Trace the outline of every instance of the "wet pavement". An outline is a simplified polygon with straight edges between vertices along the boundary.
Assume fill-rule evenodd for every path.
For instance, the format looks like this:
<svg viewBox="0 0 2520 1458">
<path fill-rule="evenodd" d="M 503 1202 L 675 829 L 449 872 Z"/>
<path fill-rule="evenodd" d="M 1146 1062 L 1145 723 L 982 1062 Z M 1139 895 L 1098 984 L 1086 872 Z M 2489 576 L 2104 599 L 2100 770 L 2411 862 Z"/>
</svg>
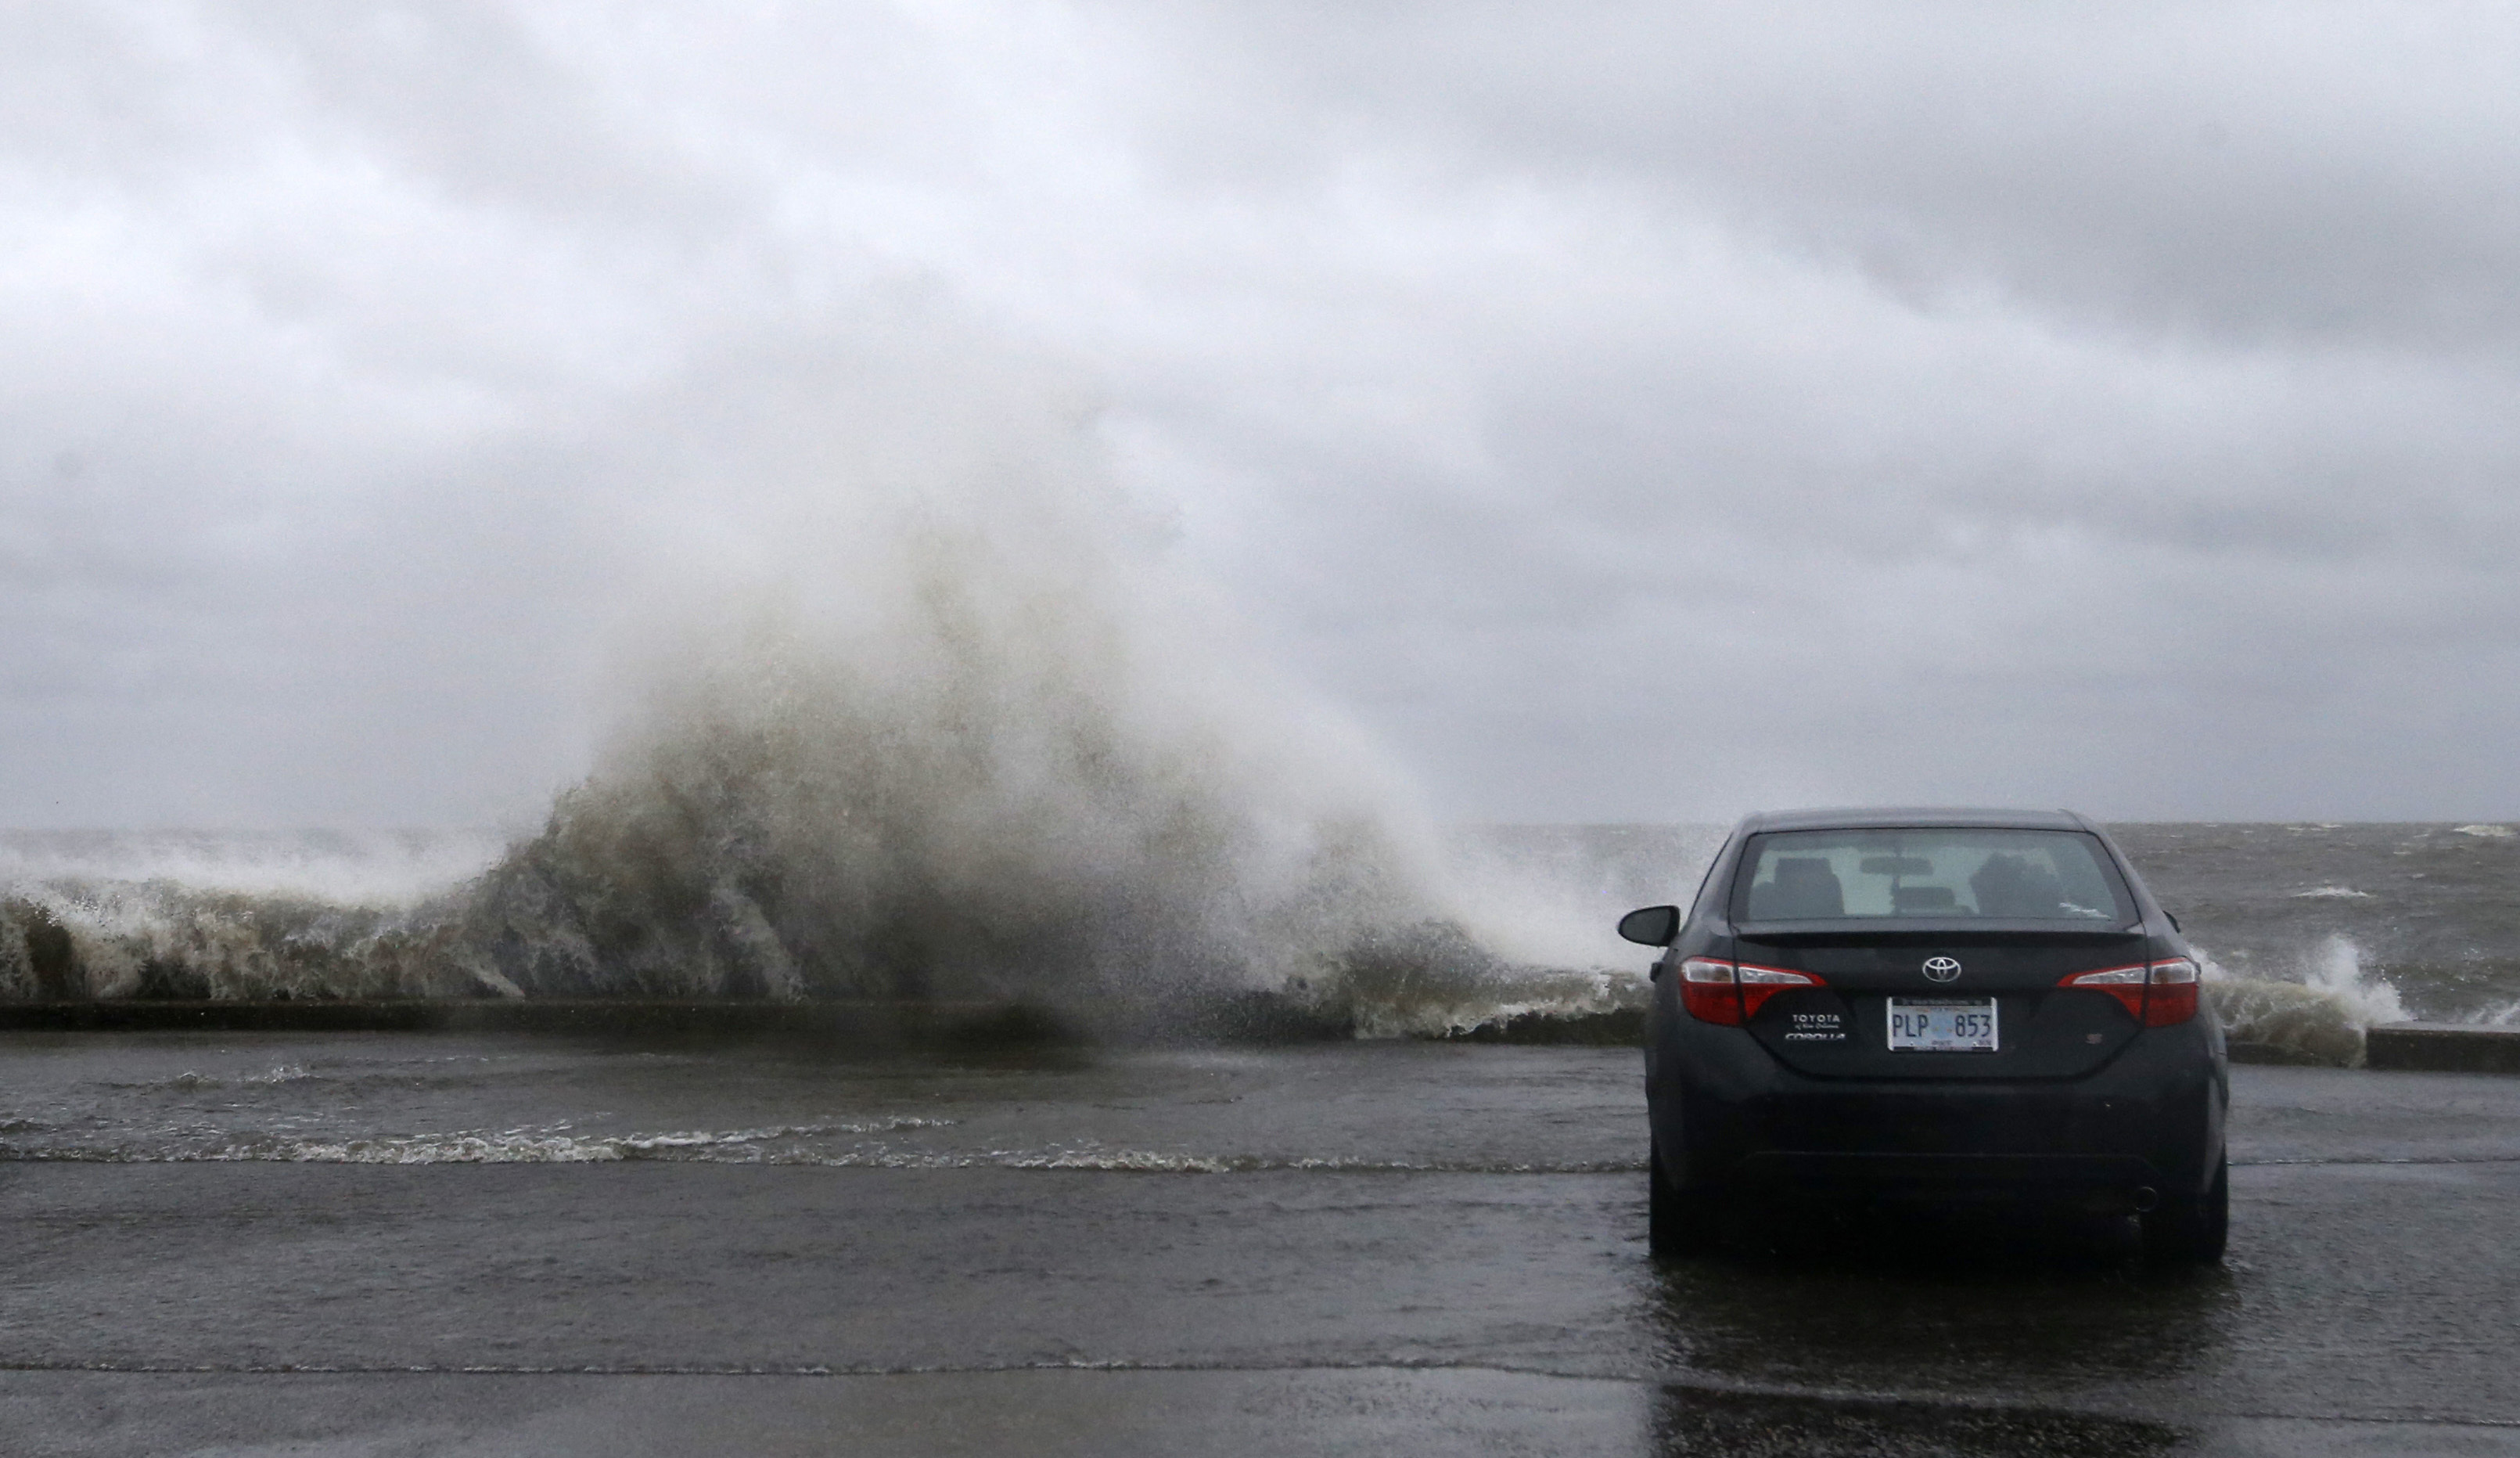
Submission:
<svg viewBox="0 0 2520 1458">
<path fill-rule="evenodd" d="M 0 1452 L 50 1454 L 948 1453 L 2520 1453 L 2520 1079 L 2249 1067 L 2234 1071 L 2232 1256 L 2214 1272 L 2149 1271 L 2098 1232 L 1836 1225 L 1799 1231 L 1778 1249 L 1660 1265 L 1645 1255 L 1638 1060 L 1627 1050 L 1377 1045 L 1110 1055 L 970 1066 L 835 1061 L 780 1049 L 637 1048 L 491 1038 L 22 1036 L 0 1043 Z"/>
</svg>

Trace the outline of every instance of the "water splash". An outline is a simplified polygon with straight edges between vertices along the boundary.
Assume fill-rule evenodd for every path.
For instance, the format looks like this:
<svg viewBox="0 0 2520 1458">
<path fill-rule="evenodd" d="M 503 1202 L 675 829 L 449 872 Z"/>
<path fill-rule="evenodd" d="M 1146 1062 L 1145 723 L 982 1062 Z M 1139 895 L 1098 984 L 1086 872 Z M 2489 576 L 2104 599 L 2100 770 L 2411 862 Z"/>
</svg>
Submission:
<svg viewBox="0 0 2520 1458">
<path fill-rule="evenodd" d="M 1045 523 L 1022 541 L 928 524 L 905 537 L 896 591 L 846 615 L 775 598 L 691 640 L 653 669 L 650 692 L 586 781 L 560 797 L 543 828 L 471 881 L 406 904 L 363 905 L 171 883 L 38 880 L 0 904 L 0 977 L 18 996 L 335 997 L 504 995 L 1021 999 L 1161 1023 L 1189 1004 L 1267 989 L 1363 1020 L 1445 983 L 1454 1001 L 1482 996 L 1511 966 L 1463 931 L 1443 888 L 1434 836 L 1399 778 L 1358 735 L 1255 665 L 1221 674 L 1207 655 L 1219 635 L 1182 633 L 1198 612 L 1144 562 Z"/>
<path fill-rule="evenodd" d="M 2308 970 L 2307 986 L 2332 997 L 2348 1008 L 2359 1026 L 2366 1027 L 2376 1024 L 2405 1021 L 2408 1016 L 2397 988 L 2381 975 L 2365 969 L 2361 949 L 2347 937 L 2333 935 L 2322 942 Z"/>
<path fill-rule="evenodd" d="M 1120 615 L 1071 578 L 1033 582 L 992 538 L 928 537 L 912 590 L 875 634 L 838 632 L 791 612 L 756 616 L 736 641 L 675 666 L 587 782 L 562 797 L 542 834 L 518 847 L 472 888 L 450 948 L 482 976 L 529 994 L 1060 999 L 1154 1009 L 1201 993 L 1337 983 L 1348 963 L 1399 945 L 1442 913 L 1425 834 L 1351 756 L 1289 730 L 1289 723 L 1122 629 Z"/>
<path fill-rule="evenodd" d="M 2397 988 L 2385 978 L 2364 968 L 2361 949 L 2348 938 L 2332 935 L 2318 945 L 2298 968 L 2299 981 L 2233 977 L 2209 956 L 2204 956 L 2205 994 L 2233 1044 L 2250 1044 L 2273 1056 L 2312 1063 L 2359 1067 L 2364 1057 L 2364 1033 L 2372 1025 L 2406 1020 L 2407 1014 Z"/>
<path fill-rule="evenodd" d="M 618 995 L 792 1000 L 827 997 L 1023 999 L 1145 1026 L 1198 1021 L 1197 1006 L 1267 991 L 1371 1036 L 1458 1031 L 1530 1012 L 1588 1014 L 1634 1006 L 1642 995 L 1636 956 L 1605 930 L 1630 901 L 1677 896 L 1720 833 L 1588 861 L 1592 881 L 1446 851 L 1398 778 L 1359 737 L 1258 669 L 1219 676 L 1197 644 L 1129 626 L 1173 596 L 1133 560 L 1080 568 L 1096 547 L 1074 542 L 1047 577 L 992 536 L 914 531 L 900 592 L 854 619 L 773 600 L 652 665 L 651 689 L 587 780 L 560 797 L 543 827 L 472 879 L 429 895 L 365 905 L 180 884 L 60 878 L 21 886 L 0 908 L 0 975 L 19 996 L 299 997 Z M 1176 627 L 1193 612 L 1152 613 Z"/>
<path fill-rule="evenodd" d="M 1178 1005 L 1280 988 L 1343 1007 L 1396 966 L 1431 977 L 1468 938 L 1442 878 L 1438 839 L 1407 777 L 1346 717 L 1274 668 L 1173 547 L 1169 525 L 1116 484 L 1089 399 L 1056 367 L 907 304 L 898 319 L 874 308 L 848 350 L 689 371 L 616 418 L 594 420 L 566 465 L 612 481 L 581 528 L 606 540 L 619 648 L 610 736 L 584 781 L 561 794 L 533 832 L 403 897 L 276 876 L 255 884 L 175 864 L 0 869 L 0 995 L 22 997 L 626 996 L 1003 998 L 1125 1010 L 1159 1023 Z M 1489 953 L 1462 970 L 1486 978 L 1502 959 Z"/>
</svg>

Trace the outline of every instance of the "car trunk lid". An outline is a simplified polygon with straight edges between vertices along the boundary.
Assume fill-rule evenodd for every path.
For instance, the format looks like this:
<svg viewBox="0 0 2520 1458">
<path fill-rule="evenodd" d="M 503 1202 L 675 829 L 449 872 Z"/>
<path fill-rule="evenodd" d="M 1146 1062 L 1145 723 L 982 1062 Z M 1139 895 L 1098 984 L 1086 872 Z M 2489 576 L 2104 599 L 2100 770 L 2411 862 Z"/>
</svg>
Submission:
<svg viewBox="0 0 2520 1458">
<path fill-rule="evenodd" d="M 1920 926 L 1905 920 L 1892 927 L 1839 923 L 1828 928 L 1738 927 L 1735 955 L 1741 965 L 1814 975 L 1825 985 L 1788 988 L 1770 997 L 1746 1025 L 1751 1034 L 1788 1067 L 1818 1076 L 1952 1079 L 2073 1077 L 2099 1068 L 2141 1029 L 2121 1004 L 2102 992 L 2058 988 L 2059 980 L 2078 973 L 2145 963 L 2149 943 L 2140 930 Z M 1937 1044 L 1994 1045 L 1981 1051 L 1935 1051 Z M 1894 1038 L 1893 1011 L 1907 1015 Z M 1923 1046 L 1893 1047 L 1895 1039 Z"/>
</svg>

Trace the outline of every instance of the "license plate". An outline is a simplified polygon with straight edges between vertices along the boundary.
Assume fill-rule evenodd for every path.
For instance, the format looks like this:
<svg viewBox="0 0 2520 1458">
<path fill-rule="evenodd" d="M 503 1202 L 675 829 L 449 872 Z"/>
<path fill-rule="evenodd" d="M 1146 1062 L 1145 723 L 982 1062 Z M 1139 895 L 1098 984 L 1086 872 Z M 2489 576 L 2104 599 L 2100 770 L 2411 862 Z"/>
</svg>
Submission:
<svg viewBox="0 0 2520 1458">
<path fill-rule="evenodd" d="M 1966 1052 L 1998 1052 L 1998 1006 L 1993 998 L 1927 998 L 1895 996 L 1888 999 L 1888 1047 L 1893 1051 Z"/>
</svg>

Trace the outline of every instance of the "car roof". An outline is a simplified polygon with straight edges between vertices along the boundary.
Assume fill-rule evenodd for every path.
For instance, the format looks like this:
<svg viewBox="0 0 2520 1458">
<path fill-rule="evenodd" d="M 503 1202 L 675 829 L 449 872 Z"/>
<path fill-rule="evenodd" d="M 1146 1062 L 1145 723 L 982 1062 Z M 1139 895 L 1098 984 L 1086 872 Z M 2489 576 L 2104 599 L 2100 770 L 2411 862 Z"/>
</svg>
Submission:
<svg viewBox="0 0 2520 1458">
<path fill-rule="evenodd" d="M 2025 809 L 1911 806 L 1820 808 L 1754 813 L 1743 820 L 1739 829 L 1744 834 L 1795 830 L 1900 828 L 1985 828 L 2085 831 L 2094 829 L 2082 815 L 2063 809 L 2035 810 Z"/>
</svg>

